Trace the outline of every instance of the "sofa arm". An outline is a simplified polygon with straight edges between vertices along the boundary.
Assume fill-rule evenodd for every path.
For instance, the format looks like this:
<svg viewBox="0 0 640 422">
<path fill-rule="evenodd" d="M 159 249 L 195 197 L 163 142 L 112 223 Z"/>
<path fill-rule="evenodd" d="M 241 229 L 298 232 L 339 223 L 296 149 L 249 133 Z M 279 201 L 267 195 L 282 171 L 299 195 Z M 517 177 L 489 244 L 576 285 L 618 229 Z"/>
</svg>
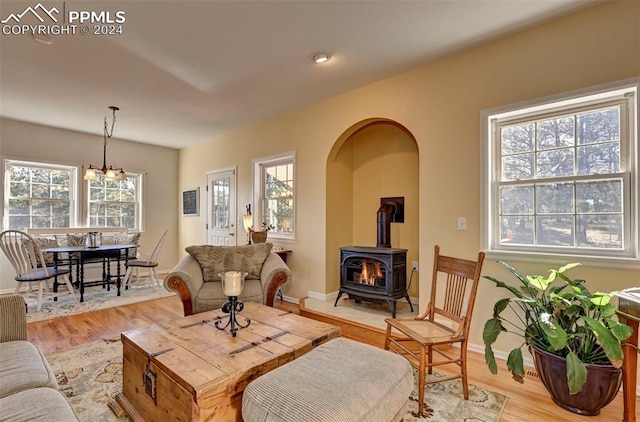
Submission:
<svg viewBox="0 0 640 422">
<path fill-rule="evenodd" d="M 194 313 L 196 296 L 204 282 L 203 277 L 202 270 L 197 260 L 190 255 L 186 255 L 181 260 L 164 279 L 164 285 L 167 290 L 171 291 L 175 291 L 182 301 L 184 313 L 185 317 Z"/>
<path fill-rule="evenodd" d="M 278 255 L 273 252 L 271 252 L 265 261 L 262 268 L 260 277 L 263 287 L 263 303 L 268 306 L 273 307 L 275 297 L 280 287 L 292 279 L 292 275 L 290 269 Z"/>
<path fill-rule="evenodd" d="M 0 324 L 0 343 L 19 340 L 27 341 L 27 331 L 26 308 L 24 300 L 21 295 L 8 295 L 6 296 L 0 296 Z"/>
</svg>

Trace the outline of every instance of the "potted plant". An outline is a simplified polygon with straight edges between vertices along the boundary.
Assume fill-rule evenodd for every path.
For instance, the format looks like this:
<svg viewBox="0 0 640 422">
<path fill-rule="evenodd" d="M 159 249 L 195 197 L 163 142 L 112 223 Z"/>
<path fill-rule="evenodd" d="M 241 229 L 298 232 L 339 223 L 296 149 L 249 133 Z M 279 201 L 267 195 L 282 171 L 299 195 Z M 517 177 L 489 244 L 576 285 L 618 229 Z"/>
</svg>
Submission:
<svg viewBox="0 0 640 422">
<path fill-rule="evenodd" d="M 484 277 L 510 292 L 511 296 L 498 300 L 494 306 L 493 317 L 486 322 L 483 331 L 483 339 L 485 346 L 485 359 L 491 372 L 497 374 L 497 365 L 491 346 L 502 332 L 522 336 L 524 342 L 509 353 L 506 365 L 516 381 L 522 382 L 525 374 L 522 351 L 522 347 L 527 345 L 534 359 L 534 363 L 543 383 L 556 403 L 562 407 L 575 413 L 594 415 L 614 398 L 619 389 L 622 377 L 621 369 L 623 357 L 622 342 L 633 334 L 630 327 L 613 319 L 616 309 L 610 301 L 614 293 L 592 293 L 586 288 L 584 280 L 572 280 L 563 273 L 581 264 L 573 263 L 550 271 L 548 276 L 523 276 L 509 264 L 499 261 L 519 282 L 519 287 L 514 287 L 491 276 Z M 594 387 L 596 383 L 609 383 L 604 386 Z M 509 308 L 513 313 L 503 312 Z"/>
<path fill-rule="evenodd" d="M 255 231 L 251 230 L 251 237 L 254 243 L 265 243 L 267 238 L 268 232 L 275 229 L 275 226 L 263 222 L 262 225 L 263 230 L 261 231 Z"/>
</svg>

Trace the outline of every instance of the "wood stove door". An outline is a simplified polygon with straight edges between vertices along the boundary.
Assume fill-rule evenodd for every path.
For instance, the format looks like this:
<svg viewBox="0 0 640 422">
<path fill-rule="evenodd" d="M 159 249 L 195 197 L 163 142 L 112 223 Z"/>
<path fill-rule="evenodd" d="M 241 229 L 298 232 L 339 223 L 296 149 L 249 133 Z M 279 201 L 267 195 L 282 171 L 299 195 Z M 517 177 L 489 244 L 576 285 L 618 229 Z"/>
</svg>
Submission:
<svg viewBox="0 0 640 422">
<path fill-rule="evenodd" d="M 385 292 L 385 286 L 387 270 L 387 263 L 373 257 L 365 257 L 353 256 L 345 259 L 342 266 L 341 284 L 361 290 Z"/>
</svg>

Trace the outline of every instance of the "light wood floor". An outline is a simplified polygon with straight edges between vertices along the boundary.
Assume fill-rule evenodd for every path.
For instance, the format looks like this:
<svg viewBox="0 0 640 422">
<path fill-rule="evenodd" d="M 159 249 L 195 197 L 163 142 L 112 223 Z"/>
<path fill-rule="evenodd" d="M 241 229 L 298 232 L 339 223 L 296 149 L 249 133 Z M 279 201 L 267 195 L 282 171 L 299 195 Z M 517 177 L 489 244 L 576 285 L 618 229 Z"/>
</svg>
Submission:
<svg viewBox="0 0 640 422">
<path fill-rule="evenodd" d="M 183 317 L 181 305 L 176 296 L 61 318 L 30 323 L 28 327 L 29 339 L 35 343 L 45 354 L 75 346 L 84 343 L 118 335 L 122 332 L 161 321 Z M 528 421 L 573 421 L 588 422 L 621 421 L 623 412 L 622 393 L 614 401 L 602 410 L 600 416 L 588 417 L 575 415 L 560 408 L 551 401 L 548 394 L 538 379 L 527 377 L 524 384 L 519 384 L 512 380 L 503 363 L 499 375 L 491 375 L 484 362 L 484 356 L 478 353 L 470 352 L 468 370 L 471 383 L 507 395 L 509 399 L 501 420 L 517 422 Z M 297 305 L 277 300 L 276 307 L 300 313 Z"/>
</svg>

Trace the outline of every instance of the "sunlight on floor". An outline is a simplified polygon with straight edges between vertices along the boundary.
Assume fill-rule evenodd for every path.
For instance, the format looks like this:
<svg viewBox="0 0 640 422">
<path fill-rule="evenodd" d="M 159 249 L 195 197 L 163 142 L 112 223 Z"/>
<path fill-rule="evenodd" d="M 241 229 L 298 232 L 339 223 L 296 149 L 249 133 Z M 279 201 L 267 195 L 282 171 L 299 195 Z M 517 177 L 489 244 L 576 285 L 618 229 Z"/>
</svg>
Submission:
<svg viewBox="0 0 640 422">
<path fill-rule="evenodd" d="M 366 302 L 357 303 L 352 299 L 345 297 L 339 300 L 336 307 L 334 304 L 334 300 L 326 301 L 310 298 L 305 298 L 305 307 L 310 310 L 337 317 L 357 322 L 374 327 L 386 329 L 386 324 L 384 320 L 391 317 L 391 312 L 387 304 L 378 304 Z M 411 312 L 409 305 L 405 300 L 398 300 L 396 318 L 415 318 L 418 314 L 418 308 L 417 304 L 413 304 L 414 312 Z"/>
</svg>

